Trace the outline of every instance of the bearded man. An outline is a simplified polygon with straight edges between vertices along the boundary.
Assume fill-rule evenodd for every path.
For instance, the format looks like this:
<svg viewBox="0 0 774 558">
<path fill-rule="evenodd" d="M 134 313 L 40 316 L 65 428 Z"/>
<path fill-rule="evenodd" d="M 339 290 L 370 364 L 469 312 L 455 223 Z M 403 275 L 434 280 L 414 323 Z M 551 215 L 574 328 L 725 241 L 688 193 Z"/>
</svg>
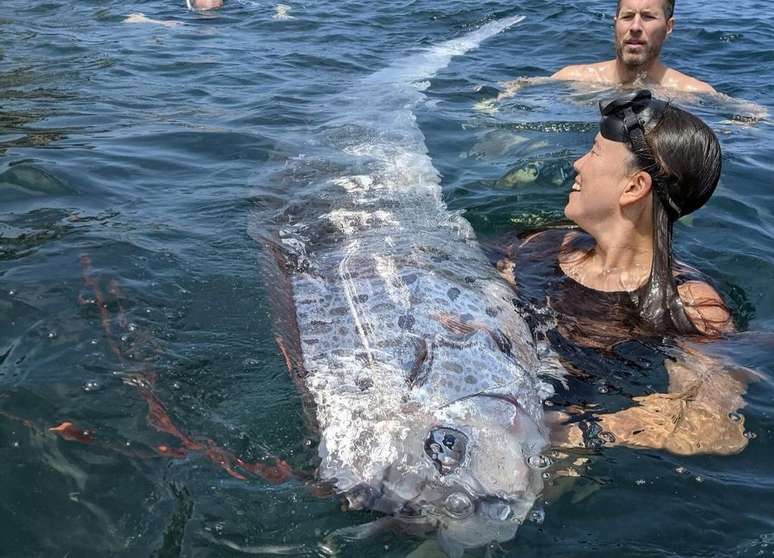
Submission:
<svg viewBox="0 0 774 558">
<path fill-rule="evenodd" d="M 675 22 L 673 15 L 675 0 L 619 0 L 614 21 L 614 31 L 616 56 L 614 60 L 590 64 L 570 65 L 550 76 L 555 79 L 589 82 L 611 85 L 635 86 L 658 85 L 669 88 L 692 92 L 715 92 L 714 88 L 708 84 L 666 66 L 660 61 L 660 54 L 664 42 L 672 32 Z"/>
</svg>

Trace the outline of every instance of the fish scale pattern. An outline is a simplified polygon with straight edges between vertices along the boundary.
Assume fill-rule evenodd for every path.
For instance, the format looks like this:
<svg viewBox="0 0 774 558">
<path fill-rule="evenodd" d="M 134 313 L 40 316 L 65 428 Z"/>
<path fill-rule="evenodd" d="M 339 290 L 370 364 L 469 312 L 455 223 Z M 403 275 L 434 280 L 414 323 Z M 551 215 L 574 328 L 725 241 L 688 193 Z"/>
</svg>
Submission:
<svg viewBox="0 0 774 558">
<path fill-rule="evenodd" d="M 292 276 L 307 386 L 313 394 L 322 437 L 320 474 L 323 479 L 336 481 L 343 492 L 362 482 L 378 485 L 387 468 L 400 460 L 403 430 L 433 421 L 430 411 L 481 392 L 511 396 L 532 416 L 540 418 L 540 382 L 536 379 L 537 361 L 527 325 L 513 307 L 512 294 L 497 276 L 483 254 L 469 239 L 446 230 L 426 231 L 424 235 L 391 219 L 379 228 L 342 226 L 342 239 L 326 251 L 317 252 L 309 271 Z M 439 223 L 450 218 L 439 215 Z"/>
</svg>

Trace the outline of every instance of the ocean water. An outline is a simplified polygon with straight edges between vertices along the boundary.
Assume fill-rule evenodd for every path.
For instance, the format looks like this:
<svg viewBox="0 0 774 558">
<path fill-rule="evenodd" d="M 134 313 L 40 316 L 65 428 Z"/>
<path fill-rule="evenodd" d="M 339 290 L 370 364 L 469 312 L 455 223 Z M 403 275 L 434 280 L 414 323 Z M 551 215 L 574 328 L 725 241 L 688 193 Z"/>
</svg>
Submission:
<svg viewBox="0 0 774 558">
<path fill-rule="evenodd" d="M 406 556 L 422 542 L 392 531 L 355 541 L 330 534 L 377 519 L 374 514 L 341 511 L 341 502 L 297 479 L 273 485 L 235 462 L 272 464 L 278 455 L 298 471 L 314 474 L 316 452 L 297 391 L 274 340 L 269 315 L 268 287 L 252 232 L 271 229 L 271 220 L 255 222 L 256 209 L 296 208 L 304 184 L 335 169 L 300 163 L 316 152 L 331 119 L 359 109 L 339 106 L 369 75 L 431 45 L 460 36 L 496 18 L 523 14 L 527 19 L 452 61 L 427 82 L 416 117 L 450 208 L 461 211 L 485 241 L 559 220 L 572 179 L 571 164 L 589 145 L 596 128 L 595 100 L 603 93 L 556 83 L 531 83 L 501 102 L 493 102 L 507 80 L 548 75 L 561 65 L 609 58 L 613 1 L 421 1 L 285 3 L 227 0 L 224 9 L 214 14 L 193 14 L 180 2 L 4 2 L 0 21 L 0 539 L 0 556 Z M 665 47 L 664 60 L 733 98 L 676 96 L 675 101 L 705 119 L 717 132 L 725 152 L 721 185 L 708 205 L 676 228 L 677 256 L 707 272 L 729 302 L 740 332 L 706 349 L 759 374 L 744 397 L 749 446 L 740 455 L 680 457 L 663 452 L 614 448 L 596 453 L 575 482 L 538 503 L 545 519 L 526 523 L 513 541 L 470 555 L 535 556 L 769 556 L 774 554 L 774 366 L 774 296 L 770 285 L 774 270 L 774 130 L 769 119 L 749 116 L 774 109 L 774 16 L 765 1 L 680 0 L 675 32 Z M 124 22 L 133 11 L 177 25 Z"/>
</svg>

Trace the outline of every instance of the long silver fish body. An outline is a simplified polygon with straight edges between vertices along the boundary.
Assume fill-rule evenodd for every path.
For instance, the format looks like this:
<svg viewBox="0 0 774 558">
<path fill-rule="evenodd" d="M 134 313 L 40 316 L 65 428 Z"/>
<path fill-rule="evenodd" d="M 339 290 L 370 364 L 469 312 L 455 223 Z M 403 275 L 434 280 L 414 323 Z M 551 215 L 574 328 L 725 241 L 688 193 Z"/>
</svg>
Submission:
<svg viewBox="0 0 774 558">
<path fill-rule="evenodd" d="M 318 172 L 303 193 L 319 210 L 306 209 L 286 218 L 277 243 L 286 257 L 293 309 L 285 327 L 297 327 L 296 346 L 285 351 L 297 354 L 296 374 L 314 405 L 314 418 L 319 429 L 319 475 L 347 499 L 351 508 L 370 509 L 433 526 L 449 552 L 512 538 L 542 489 L 543 450 L 548 443 L 541 404 L 551 391 L 537 376 L 538 361 L 530 330 L 513 303 L 513 292 L 497 273 L 477 243 L 470 224 L 457 213 L 449 211 L 441 197 L 440 178 L 432 163 L 413 112 L 429 79 L 452 59 L 521 20 L 516 16 L 489 23 L 462 37 L 436 46 L 371 75 L 356 91 L 336 97 L 342 113 L 321 129 L 319 144 L 335 161 L 321 179 Z"/>
</svg>

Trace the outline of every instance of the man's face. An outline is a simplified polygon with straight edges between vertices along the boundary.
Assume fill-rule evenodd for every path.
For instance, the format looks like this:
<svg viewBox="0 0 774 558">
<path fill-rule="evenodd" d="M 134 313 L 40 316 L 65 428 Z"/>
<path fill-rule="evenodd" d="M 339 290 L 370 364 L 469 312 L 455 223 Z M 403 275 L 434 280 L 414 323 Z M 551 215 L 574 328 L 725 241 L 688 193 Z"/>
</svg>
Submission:
<svg viewBox="0 0 774 558">
<path fill-rule="evenodd" d="M 662 0 L 621 0 L 619 9 L 614 21 L 616 55 L 627 67 L 642 67 L 647 65 L 658 58 L 664 41 L 671 32 L 674 24 L 674 18 L 666 19 Z"/>
</svg>

